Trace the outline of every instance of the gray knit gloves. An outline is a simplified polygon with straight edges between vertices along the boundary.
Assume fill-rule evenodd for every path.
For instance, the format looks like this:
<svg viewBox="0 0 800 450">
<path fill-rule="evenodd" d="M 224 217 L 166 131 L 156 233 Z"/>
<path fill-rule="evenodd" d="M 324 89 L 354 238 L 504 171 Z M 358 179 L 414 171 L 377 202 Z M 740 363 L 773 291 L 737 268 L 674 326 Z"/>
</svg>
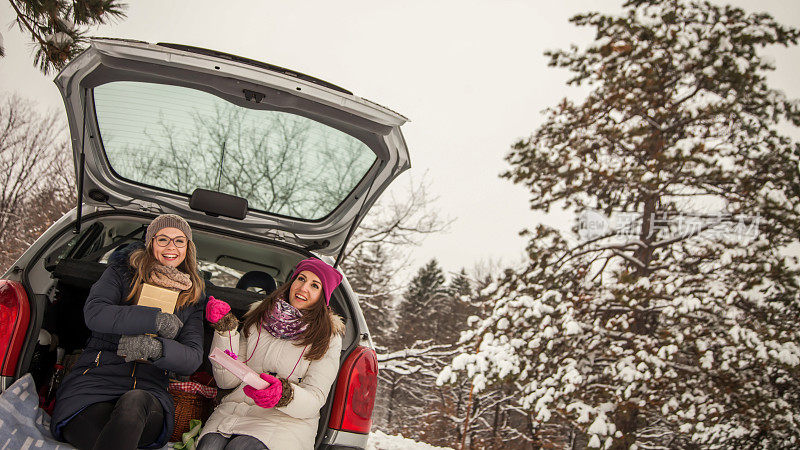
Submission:
<svg viewBox="0 0 800 450">
<path fill-rule="evenodd" d="M 138 360 L 148 360 L 153 361 L 161 357 L 163 350 L 162 344 L 159 340 L 147 335 L 123 335 L 119 341 L 117 352 L 118 355 L 124 357 L 126 362 Z"/>
<path fill-rule="evenodd" d="M 159 312 L 156 318 L 156 327 L 158 336 L 169 339 L 174 339 L 177 335 L 183 324 L 181 321 L 176 315 L 162 312 Z"/>
<path fill-rule="evenodd" d="M 162 357 L 163 351 L 163 347 L 162 342 L 150 335 L 123 335 L 119 340 L 117 352 L 118 355 L 124 357 L 126 362 L 138 360 L 148 360 L 153 361 Z M 158 336 L 169 339 L 174 339 L 182 327 L 183 323 L 176 315 L 167 313 L 159 312 L 156 317 L 156 332 Z"/>
</svg>

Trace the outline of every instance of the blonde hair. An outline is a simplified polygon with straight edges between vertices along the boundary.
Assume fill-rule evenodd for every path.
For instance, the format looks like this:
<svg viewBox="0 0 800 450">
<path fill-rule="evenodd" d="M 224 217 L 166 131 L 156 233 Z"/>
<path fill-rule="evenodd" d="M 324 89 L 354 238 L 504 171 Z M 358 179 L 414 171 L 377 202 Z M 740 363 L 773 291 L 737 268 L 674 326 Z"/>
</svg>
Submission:
<svg viewBox="0 0 800 450">
<path fill-rule="evenodd" d="M 183 272 L 188 274 L 192 282 L 192 287 L 186 290 L 180 292 L 176 305 L 176 310 L 184 306 L 193 304 L 199 300 L 204 290 L 204 282 L 198 272 L 196 258 L 197 251 L 193 241 L 188 240 L 186 250 L 186 255 L 184 259 L 177 268 Z M 134 275 L 131 284 L 131 291 L 125 300 L 130 302 L 137 298 L 142 288 L 142 284 L 146 282 L 148 276 L 156 265 L 160 264 L 153 254 L 152 239 L 145 248 L 140 248 L 131 253 L 129 260 L 129 264 L 134 270 Z"/>
</svg>

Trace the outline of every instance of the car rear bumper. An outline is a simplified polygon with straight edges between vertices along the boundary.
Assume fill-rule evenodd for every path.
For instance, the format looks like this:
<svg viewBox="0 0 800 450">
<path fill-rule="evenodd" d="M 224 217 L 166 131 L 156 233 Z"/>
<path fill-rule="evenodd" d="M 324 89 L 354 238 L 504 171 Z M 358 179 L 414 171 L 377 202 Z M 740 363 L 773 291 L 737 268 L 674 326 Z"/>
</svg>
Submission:
<svg viewBox="0 0 800 450">
<path fill-rule="evenodd" d="M 352 449 L 365 449 L 369 438 L 369 435 L 329 429 L 319 448 L 327 450 Z"/>
</svg>

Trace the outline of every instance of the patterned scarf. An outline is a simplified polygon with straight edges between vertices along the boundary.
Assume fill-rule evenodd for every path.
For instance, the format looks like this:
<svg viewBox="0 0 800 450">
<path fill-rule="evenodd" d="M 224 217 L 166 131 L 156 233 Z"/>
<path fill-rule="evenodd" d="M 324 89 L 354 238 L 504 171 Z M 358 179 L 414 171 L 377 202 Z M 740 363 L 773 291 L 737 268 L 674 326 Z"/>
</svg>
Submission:
<svg viewBox="0 0 800 450">
<path fill-rule="evenodd" d="M 191 277 L 187 274 L 182 272 L 176 268 L 160 264 L 156 264 L 150 274 L 148 274 L 146 282 L 164 288 L 183 291 L 191 288 L 192 284 Z"/>
<path fill-rule="evenodd" d="M 262 316 L 261 326 L 273 336 L 280 339 L 293 340 L 306 330 L 307 326 L 302 320 L 302 313 L 297 309 L 287 302 L 285 298 L 281 297 L 276 300 L 272 314 Z"/>
</svg>

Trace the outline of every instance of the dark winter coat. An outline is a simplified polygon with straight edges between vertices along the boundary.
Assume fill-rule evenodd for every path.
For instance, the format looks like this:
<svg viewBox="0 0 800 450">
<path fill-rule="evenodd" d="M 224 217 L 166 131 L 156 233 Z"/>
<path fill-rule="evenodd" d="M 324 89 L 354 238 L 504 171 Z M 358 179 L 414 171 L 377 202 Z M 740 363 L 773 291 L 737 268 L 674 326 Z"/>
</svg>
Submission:
<svg viewBox="0 0 800 450">
<path fill-rule="evenodd" d="M 184 324 L 175 339 L 158 338 L 163 344 L 163 356 L 151 363 L 127 362 L 116 354 L 119 338 L 123 335 L 155 334 L 158 309 L 129 304 L 125 300 L 131 290 L 130 286 L 134 273 L 128 262 L 129 254 L 137 248 L 142 248 L 141 244 L 129 246 L 114 253 L 111 257 L 107 268 L 91 289 L 84 307 L 85 323 L 92 333 L 84 351 L 69 374 L 65 377 L 57 393 L 55 407 L 51 423 L 51 431 L 56 439 L 63 440 L 63 426 L 73 417 L 89 405 L 100 402 L 116 401 L 122 394 L 133 389 L 146 390 L 157 398 L 164 409 L 164 423 L 162 432 L 158 440 L 148 447 L 161 448 L 173 431 L 174 404 L 167 390 L 170 370 L 179 375 L 191 375 L 201 364 L 203 356 L 203 310 L 206 302 L 205 295 L 198 302 L 180 309 L 175 313 Z"/>
</svg>

